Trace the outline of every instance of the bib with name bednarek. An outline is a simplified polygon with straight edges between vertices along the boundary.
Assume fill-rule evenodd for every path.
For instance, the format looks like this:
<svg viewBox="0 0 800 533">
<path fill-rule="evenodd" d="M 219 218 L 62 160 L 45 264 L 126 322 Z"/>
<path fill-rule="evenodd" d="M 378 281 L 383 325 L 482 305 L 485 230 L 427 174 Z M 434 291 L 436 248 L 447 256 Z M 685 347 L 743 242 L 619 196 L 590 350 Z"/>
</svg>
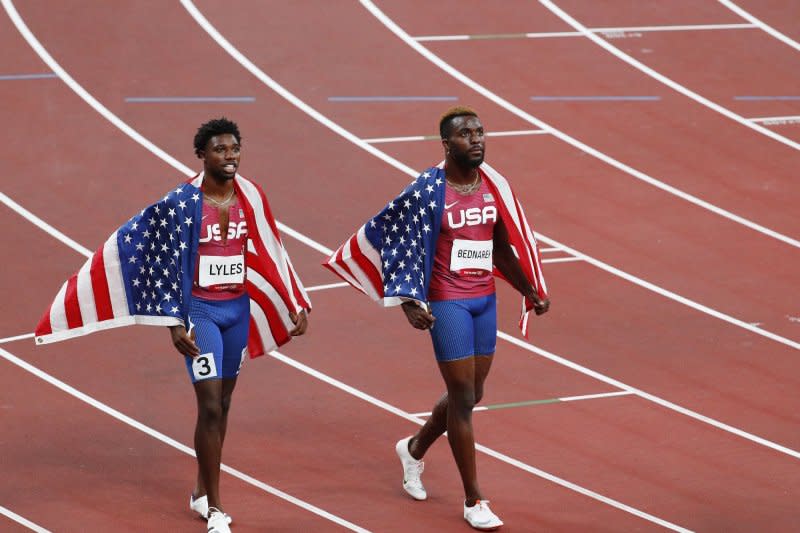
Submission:
<svg viewBox="0 0 800 533">
<path fill-rule="evenodd" d="M 482 241 L 458 239 L 454 239 L 451 253 L 450 270 L 461 274 L 476 274 L 492 271 L 492 260 L 493 240 Z"/>
<path fill-rule="evenodd" d="M 222 285 L 239 285 L 244 283 L 245 270 L 244 255 L 228 256 L 209 256 L 201 255 L 199 262 L 199 272 L 198 281 L 200 286 L 206 288 Z"/>
</svg>

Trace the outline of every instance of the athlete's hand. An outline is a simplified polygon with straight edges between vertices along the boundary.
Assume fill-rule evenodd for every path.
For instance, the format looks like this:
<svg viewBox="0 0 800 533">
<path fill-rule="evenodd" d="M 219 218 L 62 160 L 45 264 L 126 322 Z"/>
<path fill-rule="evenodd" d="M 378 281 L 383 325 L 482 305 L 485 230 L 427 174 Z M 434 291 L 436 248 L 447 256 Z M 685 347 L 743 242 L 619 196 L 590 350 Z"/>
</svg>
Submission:
<svg viewBox="0 0 800 533">
<path fill-rule="evenodd" d="M 545 313 L 549 310 L 550 305 L 550 301 L 548 298 L 542 299 L 535 293 L 532 293 L 528 298 L 532 300 L 533 304 L 533 308 L 536 315 L 541 315 Z"/>
<path fill-rule="evenodd" d="M 182 354 L 192 357 L 197 357 L 201 352 L 195 342 L 195 331 L 193 330 L 188 335 L 184 325 L 178 325 L 169 327 L 173 345 Z"/>
<path fill-rule="evenodd" d="M 402 304 L 402 308 L 405 314 L 407 319 L 412 326 L 417 329 L 424 330 L 432 328 L 436 319 L 433 315 L 414 302 L 409 301 Z"/>
<path fill-rule="evenodd" d="M 306 332 L 308 325 L 307 315 L 305 310 L 301 310 L 299 314 L 297 313 L 290 312 L 289 316 L 295 326 L 289 333 L 292 336 L 298 336 L 302 335 Z"/>
</svg>

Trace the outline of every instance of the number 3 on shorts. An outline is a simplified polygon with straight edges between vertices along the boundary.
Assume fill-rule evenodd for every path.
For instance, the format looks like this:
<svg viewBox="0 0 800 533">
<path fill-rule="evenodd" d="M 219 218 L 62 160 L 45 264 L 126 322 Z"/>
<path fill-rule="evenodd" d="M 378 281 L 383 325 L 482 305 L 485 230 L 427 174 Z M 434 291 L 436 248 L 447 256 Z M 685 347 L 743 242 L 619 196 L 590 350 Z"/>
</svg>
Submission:
<svg viewBox="0 0 800 533">
<path fill-rule="evenodd" d="M 196 357 L 192 361 L 192 369 L 195 380 L 202 380 L 218 376 L 214 358 L 212 353 L 206 353 Z"/>
</svg>

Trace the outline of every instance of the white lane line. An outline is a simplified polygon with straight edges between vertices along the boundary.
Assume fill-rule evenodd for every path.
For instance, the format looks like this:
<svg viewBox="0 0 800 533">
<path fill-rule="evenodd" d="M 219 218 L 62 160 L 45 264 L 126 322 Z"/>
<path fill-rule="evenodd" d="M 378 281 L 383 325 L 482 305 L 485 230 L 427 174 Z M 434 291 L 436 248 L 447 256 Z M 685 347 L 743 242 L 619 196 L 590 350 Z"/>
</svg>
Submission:
<svg viewBox="0 0 800 533">
<path fill-rule="evenodd" d="M 718 0 L 721 4 L 741 17 L 765 32 L 796 50 L 800 51 L 800 43 L 792 39 L 770 26 L 729 0 Z"/>
<path fill-rule="evenodd" d="M 428 141 L 436 140 L 437 141 L 441 140 L 438 135 L 428 135 L 426 136 L 387 137 L 377 138 L 368 138 L 362 139 L 365 143 L 375 144 L 397 142 Z M 486 137 L 524 136 L 525 135 L 538 135 L 547 134 L 550 132 L 543 130 L 512 130 L 510 131 L 504 131 L 490 132 L 486 133 Z"/>
<path fill-rule="evenodd" d="M 0 347 L 0 357 L 30 373 L 62 391 L 137 430 L 192 457 L 196 457 L 193 449 L 158 431 L 124 414 L 65 383 L 4 349 Z M 222 464 L 221 470 L 261 490 L 353 531 L 364 532 L 368 531 L 352 523 L 254 478 L 228 465 Z"/>
<path fill-rule="evenodd" d="M 673 31 L 733 30 L 738 29 L 748 29 L 755 28 L 756 24 L 705 24 L 703 25 L 676 25 L 654 26 L 614 27 L 588 28 L 590 32 L 615 34 L 637 32 L 643 33 Z M 579 32 L 575 31 L 565 31 L 561 32 L 539 32 L 489 34 L 418 36 L 412 38 L 418 42 L 435 41 L 453 41 L 487 39 L 532 38 L 546 38 L 579 37 L 583 35 Z"/>
<path fill-rule="evenodd" d="M 351 286 L 345 282 L 340 282 L 338 283 L 327 284 L 308 287 L 305 288 L 306 292 L 311 292 L 335 288 L 339 288 Z"/>
<path fill-rule="evenodd" d="M 800 122 L 800 115 L 791 115 L 787 116 L 764 117 L 754 118 L 748 119 L 755 122 L 760 122 L 769 125 L 791 124 L 795 123 Z"/>
<path fill-rule="evenodd" d="M 473 412 L 495 410 L 522 407 L 527 407 L 537 405 L 547 405 L 555 403 L 577 401 L 615 397 L 635 394 L 629 391 L 618 391 L 614 392 L 577 396 L 528 401 L 510 402 L 485 406 L 477 406 L 473 408 Z M 432 412 L 411 413 L 411 416 L 418 417 L 428 417 L 432 415 Z"/>
<path fill-rule="evenodd" d="M 362 5 L 388 29 L 409 46 L 438 67 L 462 83 L 506 110 L 541 129 L 545 130 L 565 142 L 594 157 L 636 178 L 666 192 L 727 219 L 797 248 L 800 248 L 800 240 L 789 237 L 717 206 L 674 187 L 633 168 L 613 158 L 558 130 L 514 105 L 462 73 L 413 39 L 370 0 L 359 0 Z"/>
<path fill-rule="evenodd" d="M 543 263 L 558 263 L 569 262 L 582 261 L 583 259 L 579 257 L 564 257 L 562 258 L 549 258 L 540 260 Z"/>
<path fill-rule="evenodd" d="M 5 194 L 0 191 L 0 201 L 8 207 L 44 231 L 80 254 L 90 258 L 92 252 L 63 233 L 47 223 L 40 218 L 29 211 L 13 200 Z"/>
<path fill-rule="evenodd" d="M 0 344 L 2 344 L 30 338 L 34 338 L 34 333 L 27 333 L 29 334 L 24 334 L 0 339 Z"/>
<path fill-rule="evenodd" d="M 577 396 L 565 397 L 558 398 L 558 400 L 562 402 L 579 401 L 593 399 L 597 399 L 614 397 L 635 394 L 631 391 L 617 391 L 615 392 L 603 393 Z"/>
<path fill-rule="evenodd" d="M 733 324 L 738 325 L 737 321 L 733 318 L 691 301 L 678 295 L 647 282 L 579 252 L 543 235 L 536 233 L 537 239 L 546 242 L 556 249 L 578 256 L 596 266 L 613 274 L 642 287 L 680 303 L 688 306 L 715 317 L 729 322 L 733 320 Z M 338 133 L 341 131 L 345 133 L 344 137 L 403 172 L 411 176 L 417 176 L 414 170 L 384 153 L 359 141 L 359 139 L 325 117 L 315 111 L 311 116 Z M 280 224 L 281 230 L 288 233 L 302 242 L 326 255 L 333 254 L 332 250 L 298 232 Z M 768 337 L 783 343 L 791 343 L 793 342 L 757 328 L 753 329 L 748 323 L 747 325 L 749 330 L 760 335 Z M 281 86 L 280 94 L 286 98 L 286 94 L 292 97 L 286 100 L 288 100 L 303 110 L 307 105 L 286 91 Z M 13 21 L 23 23 L 14 10 L 15 16 L 11 17 Z M 789 345 L 796 349 L 800 349 L 800 345 L 795 343 Z M 9 0 L 1 0 L 7 10 Z M 205 21 L 204 24 L 209 24 L 200 14 L 201 19 L 196 19 L 200 24 L 200 20 Z M 35 40 L 35 38 L 28 30 L 27 35 L 31 38 Z M 514 338 L 509 335 L 504 334 L 501 338 Z M 248 61 L 252 68 L 257 68 Z M 227 46 L 231 46 L 226 40 Z M 121 130 L 127 133 L 126 129 Z M 201 23 L 204 28 L 206 27 Z"/>
<path fill-rule="evenodd" d="M 674 531 L 690 531 L 685 528 L 674 524 L 575 484 L 482 445 L 476 442 L 475 446 L 476 450 L 517 468 L 576 492 Z M 424 420 L 327 375 L 276 351 L 271 351 L 268 355 L 290 366 L 345 392 L 418 425 L 424 425 Z"/>
<path fill-rule="evenodd" d="M 4 515 L 10 519 L 20 524 L 37 533 L 50 533 L 50 531 L 34 523 L 27 519 L 0 505 L 0 514 Z"/>
<path fill-rule="evenodd" d="M 795 458 L 800 459 L 800 451 L 795 450 L 724 423 L 648 393 L 571 361 L 498 330 L 498 337 L 503 339 L 515 345 L 545 358 L 620 389 L 630 392 L 644 399 L 666 408 L 745 439 Z"/>
<path fill-rule="evenodd" d="M 743 125 L 757 132 L 796 150 L 800 150 L 800 144 L 775 132 L 749 120 L 726 108 L 706 98 L 649 67 L 631 56 L 609 42 L 590 31 L 582 24 L 550 0 L 540 0 L 538 1 L 553 13 L 593 42 L 621 60 L 663 84 L 722 115 Z"/>
</svg>

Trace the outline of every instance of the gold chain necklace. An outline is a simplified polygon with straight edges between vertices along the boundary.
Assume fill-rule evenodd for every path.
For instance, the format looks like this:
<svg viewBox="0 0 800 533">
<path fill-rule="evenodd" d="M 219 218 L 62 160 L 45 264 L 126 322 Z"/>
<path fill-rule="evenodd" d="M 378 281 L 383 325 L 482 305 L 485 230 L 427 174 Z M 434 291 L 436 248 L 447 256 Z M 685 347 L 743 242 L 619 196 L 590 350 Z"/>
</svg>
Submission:
<svg viewBox="0 0 800 533">
<path fill-rule="evenodd" d="M 481 182 L 481 178 L 479 175 L 474 182 L 467 184 L 457 184 L 447 179 L 447 183 L 457 192 L 463 194 L 469 194 L 473 192 L 479 188 Z"/>
<path fill-rule="evenodd" d="M 219 201 L 207 195 L 203 196 L 207 199 L 218 206 L 223 206 L 227 204 L 231 199 L 235 193 L 235 189 L 232 189 L 230 193 L 226 199 L 222 201 Z"/>
</svg>

